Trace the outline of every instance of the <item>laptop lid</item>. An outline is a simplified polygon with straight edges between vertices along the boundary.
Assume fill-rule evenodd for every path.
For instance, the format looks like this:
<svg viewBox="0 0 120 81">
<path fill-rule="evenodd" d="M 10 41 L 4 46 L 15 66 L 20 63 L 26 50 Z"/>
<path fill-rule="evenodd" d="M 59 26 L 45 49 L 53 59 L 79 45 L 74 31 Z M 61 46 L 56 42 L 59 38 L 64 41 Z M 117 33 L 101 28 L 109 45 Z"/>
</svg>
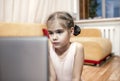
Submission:
<svg viewBox="0 0 120 81">
<path fill-rule="evenodd" d="M 0 37 L 0 81 L 48 81 L 48 41 L 47 37 Z"/>
</svg>

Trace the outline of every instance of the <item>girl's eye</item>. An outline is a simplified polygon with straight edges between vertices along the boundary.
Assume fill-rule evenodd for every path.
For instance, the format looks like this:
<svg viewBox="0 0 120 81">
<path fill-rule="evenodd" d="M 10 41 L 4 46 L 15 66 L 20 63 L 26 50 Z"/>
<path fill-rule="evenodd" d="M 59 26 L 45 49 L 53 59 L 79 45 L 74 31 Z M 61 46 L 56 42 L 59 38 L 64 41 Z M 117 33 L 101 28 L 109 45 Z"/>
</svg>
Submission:
<svg viewBox="0 0 120 81">
<path fill-rule="evenodd" d="M 64 32 L 61 30 L 58 30 L 55 32 L 60 34 Z"/>
<path fill-rule="evenodd" d="M 50 35 L 54 33 L 50 31 L 49 31 L 48 32 Z"/>
</svg>

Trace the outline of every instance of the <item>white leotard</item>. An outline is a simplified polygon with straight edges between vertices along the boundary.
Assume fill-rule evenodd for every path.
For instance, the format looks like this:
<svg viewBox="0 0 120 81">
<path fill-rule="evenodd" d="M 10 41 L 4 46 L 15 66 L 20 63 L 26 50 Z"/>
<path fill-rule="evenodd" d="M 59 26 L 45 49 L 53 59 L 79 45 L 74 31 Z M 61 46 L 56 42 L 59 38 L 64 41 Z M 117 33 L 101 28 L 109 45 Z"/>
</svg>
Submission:
<svg viewBox="0 0 120 81">
<path fill-rule="evenodd" d="M 78 43 L 72 43 L 69 48 L 68 51 L 68 52 L 64 58 L 62 59 L 59 58 L 59 57 L 55 52 L 53 47 L 51 45 L 50 50 L 50 57 L 52 60 L 54 68 L 56 73 L 57 79 L 57 81 L 71 81 L 72 80 L 72 76 L 73 68 L 74 60 L 76 49 L 76 44 Z"/>
</svg>

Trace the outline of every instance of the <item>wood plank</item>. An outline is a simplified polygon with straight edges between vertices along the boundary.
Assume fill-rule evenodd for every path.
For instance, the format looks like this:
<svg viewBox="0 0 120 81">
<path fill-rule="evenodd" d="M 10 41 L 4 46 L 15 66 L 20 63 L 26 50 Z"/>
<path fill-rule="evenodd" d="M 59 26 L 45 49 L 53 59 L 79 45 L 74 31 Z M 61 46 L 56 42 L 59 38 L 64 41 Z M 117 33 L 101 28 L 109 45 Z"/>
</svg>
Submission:
<svg viewBox="0 0 120 81">
<path fill-rule="evenodd" d="M 105 64 L 99 67 L 86 65 L 83 66 L 83 70 L 82 77 L 83 81 L 120 81 L 120 67 L 119 69 L 120 65 L 120 56 L 113 56 L 113 58 Z"/>
</svg>

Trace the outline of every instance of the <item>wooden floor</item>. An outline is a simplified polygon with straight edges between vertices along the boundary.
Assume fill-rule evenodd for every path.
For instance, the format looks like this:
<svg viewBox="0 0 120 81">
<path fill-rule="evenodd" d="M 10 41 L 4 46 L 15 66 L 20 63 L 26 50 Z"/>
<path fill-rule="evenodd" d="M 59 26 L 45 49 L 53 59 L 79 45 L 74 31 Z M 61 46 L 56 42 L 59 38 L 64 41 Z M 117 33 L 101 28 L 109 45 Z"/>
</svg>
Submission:
<svg viewBox="0 0 120 81">
<path fill-rule="evenodd" d="M 120 57 L 116 56 L 113 56 L 113 58 L 101 66 L 99 66 L 101 67 L 93 66 L 84 65 L 83 70 L 82 77 L 83 81 L 120 81 Z"/>
</svg>

